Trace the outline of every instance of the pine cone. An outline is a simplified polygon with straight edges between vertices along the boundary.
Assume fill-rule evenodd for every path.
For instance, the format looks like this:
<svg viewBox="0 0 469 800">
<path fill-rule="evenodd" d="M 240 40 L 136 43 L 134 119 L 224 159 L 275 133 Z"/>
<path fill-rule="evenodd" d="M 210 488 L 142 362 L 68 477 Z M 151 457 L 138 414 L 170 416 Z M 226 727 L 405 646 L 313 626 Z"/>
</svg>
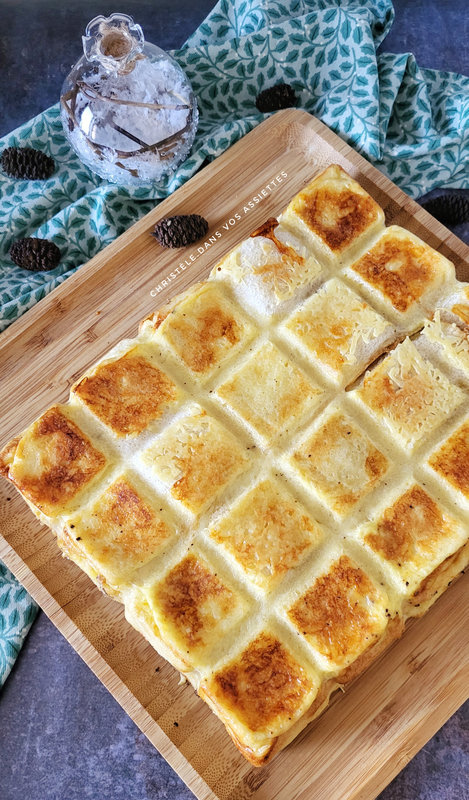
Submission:
<svg viewBox="0 0 469 800">
<path fill-rule="evenodd" d="M 170 248 L 177 248 L 186 246 L 198 240 L 206 234 L 208 230 L 208 223 L 206 219 L 199 215 L 195 214 L 189 215 L 180 215 L 164 218 L 157 223 L 152 234 L 163 247 Z"/>
<path fill-rule="evenodd" d="M 268 88 L 259 93 L 256 99 L 256 106 L 259 111 L 263 113 L 279 110 L 295 106 L 298 101 L 293 88 L 289 84 L 281 83 Z"/>
<path fill-rule="evenodd" d="M 450 194 L 448 195 L 441 195 L 422 203 L 422 207 L 426 210 L 442 223 L 453 225 L 464 223 L 469 221 L 469 197 L 457 194 Z"/>
<path fill-rule="evenodd" d="M 2 152 L 1 159 L 1 166 L 5 173 L 11 177 L 19 179 L 42 180 L 49 178 L 53 173 L 55 169 L 55 163 L 53 159 L 41 151 L 27 147 L 21 148 L 11 147 L 6 149 Z"/>
<path fill-rule="evenodd" d="M 10 256 L 15 263 L 19 266 L 30 271 L 51 270 L 55 268 L 59 263 L 61 258 L 61 253 L 56 244 L 49 240 L 36 238 L 25 238 L 14 242 L 10 249 Z"/>
</svg>

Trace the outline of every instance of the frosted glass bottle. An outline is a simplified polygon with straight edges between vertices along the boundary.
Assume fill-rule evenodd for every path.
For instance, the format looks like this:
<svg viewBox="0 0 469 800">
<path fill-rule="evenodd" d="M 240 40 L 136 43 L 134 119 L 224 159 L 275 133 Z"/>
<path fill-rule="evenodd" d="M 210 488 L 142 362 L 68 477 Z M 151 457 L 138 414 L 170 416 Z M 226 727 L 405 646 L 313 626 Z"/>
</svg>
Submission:
<svg viewBox="0 0 469 800">
<path fill-rule="evenodd" d="M 82 162 L 104 179 L 124 185 L 149 185 L 169 175 L 188 157 L 196 132 L 198 119 L 197 103 L 189 81 L 181 67 L 162 49 L 145 41 L 141 27 L 127 14 L 115 13 L 108 17 L 98 16 L 89 23 L 83 37 L 84 54 L 74 66 L 64 82 L 61 94 L 61 116 L 67 138 Z"/>
</svg>

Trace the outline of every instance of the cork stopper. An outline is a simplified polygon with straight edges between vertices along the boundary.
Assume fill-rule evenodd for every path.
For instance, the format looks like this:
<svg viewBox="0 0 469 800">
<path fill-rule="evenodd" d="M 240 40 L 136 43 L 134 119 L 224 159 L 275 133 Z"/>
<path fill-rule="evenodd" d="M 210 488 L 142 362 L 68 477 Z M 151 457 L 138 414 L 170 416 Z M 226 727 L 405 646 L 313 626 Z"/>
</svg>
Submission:
<svg viewBox="0 0 469 800">
<path fill-rule="evenodd" d="M 132 43 L 122 31 L 114 30 L 105 35 L 100 42 L 100 50 L 104 56 L 109 56 L 115 59 L 121 59 L 128 55 L 132 47 Z"/>
<path fill-rule="evenodd" d="M 98 61 L 109 71 L 127 72 L 132 69 L 135 61 L 140 55 L 143 49 L 144 41 L 143 31 L 139 25 L 135 24 L 132 18 L 126 14 L 114 13 L 108 17 L 100 16 L 95 17 L 87 26 L 83 40 L 84 56 L 90 61 Z"/>
</svg>

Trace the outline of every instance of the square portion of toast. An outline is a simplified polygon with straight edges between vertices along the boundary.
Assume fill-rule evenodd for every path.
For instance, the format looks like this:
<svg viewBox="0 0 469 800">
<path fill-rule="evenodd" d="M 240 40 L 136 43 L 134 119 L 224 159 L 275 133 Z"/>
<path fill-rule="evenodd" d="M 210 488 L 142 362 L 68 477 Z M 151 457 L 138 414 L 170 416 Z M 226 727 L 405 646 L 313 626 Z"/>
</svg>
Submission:
<svg viewBox="0 0 469 800">
<path fill-rule="evenodd" d="M 378 365 L 366 373 L 362 385 L 351 394 L 374 418 L 381 425 L 388 431 L 404 450 L 410 452 L 442 423 L 468 397 L 458 386 L 453 384 L 431 361 L 424 359 L 409 338 L 400 344 Z"/>
<path fill-rule="evenodd" d="M 339 518 L 344 517 L 352 511 L 374 487 L 384 480 L 390 466 L 389 460 L 372 441 L 369 436 L 348 413 L 341 409 L 340 405 L 332 404 L 313 424 L 291 454 L 289 464 L 299 475 L 306 488 L 316 494 L 319 500 Z"/>
<path fill-rule="evenodd" d="M 359 295 L 338 279 L 333 278 L 325 283 L 294 312 L 280 328 L 281 333 L 295 347 L 328 379 L 337 385 L 343 385 L 360 375 L 366 366 L 377 358 L 396 337 L 396 332 L 392 324 L 378 313 Z"/>
<path fill-rule="evenodd" d="M 443 256 L 417 237 L 401 227 L 393 225 L 385 229 L 374 245 L 346 270 L 347 276 L 358 284 L 367 298 L 404 328 L 408 330 L 419 326 L 428 312 L 431 312 L 442 287 L 453 277 L 454 266 Z"/>
<path fill-rule="evenodd" d="M 373 238 L 384 226 L 384 214 L 381 208 L 361 186 L 338 165 L 331 165 L 294 197 L 280 218 L 280 222 L 308 242 L 319 261 L 335 269 L 352 260 Z"/>
</svg>

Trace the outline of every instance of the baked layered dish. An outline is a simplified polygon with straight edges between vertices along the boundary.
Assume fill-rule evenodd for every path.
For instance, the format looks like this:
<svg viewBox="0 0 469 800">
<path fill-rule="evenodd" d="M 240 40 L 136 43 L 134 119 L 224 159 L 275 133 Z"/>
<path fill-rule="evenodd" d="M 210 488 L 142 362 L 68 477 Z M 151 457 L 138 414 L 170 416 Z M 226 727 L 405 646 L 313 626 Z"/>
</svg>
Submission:
<svg viewBox="0 0 469 800">
<path fill-rule="evenodd" d="M 410 232 L 395 225 L 386 228 L 382 208 L 341 168 L 333 164 L 298 193 L 279 217 L 269 219 L 216 264 L 208 280 L 193 286 L 142 321 L 137 337 L 121 341 L 72 386 L 68 403 L 55 405 L 4 447 L 0 458 L 2 474 L 14 484 L 36 516 L 56 534 L 59 547 L 104 591 L 124 604 L 127 619 L 191 684 L 224 724 L 237 747 L 253 765 L 263 765 L 327 707 L 331 694 L 359 676 L 403 631 L 407 619 L 423 614 L 469 562 L 469 287 L 457 281 L 452 263 Z"/>
</svg>

